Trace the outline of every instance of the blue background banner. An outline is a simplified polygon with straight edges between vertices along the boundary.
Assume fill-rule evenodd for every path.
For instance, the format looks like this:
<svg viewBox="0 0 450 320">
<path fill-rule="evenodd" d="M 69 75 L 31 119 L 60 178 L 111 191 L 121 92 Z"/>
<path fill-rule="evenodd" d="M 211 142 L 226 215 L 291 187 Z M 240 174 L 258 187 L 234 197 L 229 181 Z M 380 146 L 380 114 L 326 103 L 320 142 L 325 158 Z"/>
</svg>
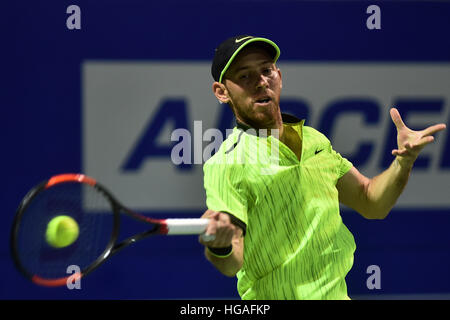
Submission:
<svg viewBox="0 0 450 320">
<path fill-rule="evenodd" d="M 450 75 L 450 3 L 427 1 L 372 2 L 360 1 L 136 1 L 19 1 L 3 4 L 1 32 L 2 83 L 0 91 L 3 183 L 0 195 L 3 221 L 0 225 L 0 299 L 195 299 L 238 298 L 235 279 L 222 276 L 203 258 L 203 249 L 195 236 L 157 237 L 137 243 L 123 251 L 82 281 L 81 290 L 40 288 L 29 283 L 15 270 L 9 251 L 9 235 L 15 211 L 22 198 L 31 187 L 55 174 L 67 172 L 86 172 L 118 192 L 118 198 L 147 214 L 162 217 L 200 216 L 206 208 L 201 196 L 204 192 L 200 173 L 191 187 L 186 180 L 181 184 L 189 207 L 184 211 L 181 198 L 152 207 L 114 185 L 129 167 L 116 165 L 112 157 L 109 171 L 107 161 L 89 150 L 102 147 L 96 141 L 102 131 L 116 125 L 115 134 L 124 139 L 107 141 L 110 148 L 123 148 L 129 154 L 155 118 L 157 107 L 180 105 L 194 115 L 180 118 L 191 126 L 194 120 L 202 120 L 202 114 L 222 129 L 232 126 L 231 112 L 217 104 L 211 92 L 212 81 L 208 68 L 216 46 L 224 39 L 241 33 L 269 37 L 281 47 L 280 64 L 286 72 L 286 109 L 306 115 L 310 125 L 322 130 L 355 165 L 370 173 L 379 172 L 393 160 L 389 154 L 395 143 L 395 132 L 388 121 L 388 103 L 395 103 L 401 111 L 424 119 L 417 126 L 441 122 L 449 123 Z M 406 297 L 450 297 L 450 236 L 447 229 L 450 224 L 450 135 L 448 130 L 438 135 L 435 145 L 420 160 L 407 188 L 409 192 L 383 221 L 368 221 L 346 207 L 342 209 L 343 220 L 355 237 L 357 248 L 353 267 L 347 277 L 349 295 L 353 298 Z M 367 29 L 367 6 L 377 4 L 381 11 L 381 30 Z M 70 15 L 66 11 L 70 5 L 78 5 L 81 11 L 81 29 L 67 29 L 66 22 Z M 381 269 L 381 288 L 369 290 L 366 282 L 370 275 L 366 268 L 375 264 Z M 158 79 L 162 81 L 161 97 L 145 106 L 148 96 L 133 93 L 135 81 L 155 96 Z M 349 126 L 339 125 L 340 112 L 359 115 L 356 132 Z M 120 112 L 145 115 L 147 123 L 117 116 Z M 125 221 L 122 234 L 135 233 L 139 225 Z M 108 97 L 113 101 L 120 97 L 125 101 L 121 110 L 112 103 L 108 113 Z M 363 76 L 371 66 L 380 67 L 370 81 Z M 147 70 L 142 79 L 133 78 L 135 66 Z M 141 181 L 135 184 L 137 190 L 147 178 L 145 171 L 136 171 Z M 356 136 L 361 138 L 346 152 L 346 140 Z M 144 149 L 136 153 L 150 162 L 153 157 Z M 376 132 L 378 138 L 362 137 L 366 132 Z M 178 170 L 167 183 L 176 183 Z M 158 159 L 170 165 L 170 158 L 162 158 Z M 407 82 L 410 89 L 402 87 L 401 81 Z M 191 198 L 188 189 L 197 189 Z M 127 88 L 122 82 L 134 83 Z M 354 73 L 346 73 L 347 65 Z M 334 84 L 342 86 L 334 92 Z M 109 82 L 108 72 L 114 72 Z"/>
</svg>

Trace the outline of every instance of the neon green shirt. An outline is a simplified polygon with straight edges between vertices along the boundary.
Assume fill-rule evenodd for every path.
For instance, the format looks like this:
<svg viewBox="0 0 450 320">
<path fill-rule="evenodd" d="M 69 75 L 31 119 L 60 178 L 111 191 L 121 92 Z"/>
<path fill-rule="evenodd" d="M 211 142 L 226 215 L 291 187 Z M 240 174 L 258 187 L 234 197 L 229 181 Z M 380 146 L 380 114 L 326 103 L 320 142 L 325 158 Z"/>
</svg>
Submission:
<svg viewBox="0 0 450 320">
<path fill-rule="evenodd" d="M 338 193 L 336 186 L 337 180 L 350 170 L 352 164 L 332 149 L 330 141 L 322 134 L 313 128 L 303 125 L 304 121 L 288 115 L 283 114 L 284 126 L 292 126 L 303 142 L 300 162 L 290 148 L 272 136 L 260 137 L 236 127 L 214 155 L 204 164 L 204 182 L 207 200 L 207 207 L 212 210 L 226 212 L 239 219 L 245 226 L 244 249 L 244 261 L 242 269 L 238 273 L 238 291 L 242 299 L 348 299 L 345 278 L 353 263 L 353 255 L 356 247 L 353 236 L 343 223 L 339 211 Z M 260 150 L 269 150 L 277 141 L 278 155 L 275 161 L 269 161 L 262 156 L 255 158 Z"/>
</svg>

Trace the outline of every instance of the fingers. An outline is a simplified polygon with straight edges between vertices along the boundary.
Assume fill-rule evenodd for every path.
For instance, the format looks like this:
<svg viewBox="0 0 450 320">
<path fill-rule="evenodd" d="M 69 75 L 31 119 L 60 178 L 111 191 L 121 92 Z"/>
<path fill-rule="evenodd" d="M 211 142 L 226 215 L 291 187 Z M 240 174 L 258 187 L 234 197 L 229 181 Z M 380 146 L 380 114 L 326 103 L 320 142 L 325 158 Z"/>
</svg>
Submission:
<svg viewBox="0 0 450 320">
<path fill-rule="evenodd" d="M 228 215 L 224 213 L 211 211 L 207 215 L 205 211 L 205 213 L 210 219 L 209 223 L 204 234 L 199 237 L 199 242 L 205 246 L 214 247 L 226 247 L 230 245 L 236 230 L 236 227 L 232 224 Z"/>
<path fill-rule="evenodd" d="M 437 124 L 429 127 L 423 130 L 422 132 L 422 136 L 424 137 L 433 135 L 438 132 L 443 130 L 446 129 L 446 125 L 442 123 L 441 124 Z"/>
<path fill-rule="evenodd" d="M 217 225 L 216 221 L 220 218 L 219 217 L 220 212 L 213 211 L 208 209 L 202 216 L 202 218 L 206 218 L 210 219 L 210 221 L 206 229 L 204 234 L 200 235 L 199 241 L 204 244 L 206 243 L 204 242 L 210 242 L 215 240 L 216 236 L 217 229 Z"/>
<path fill-rule="evenodd" d="M 204 212 L 204 214 L 200 217 L 203 218 L 208 218 L 213 219 L 221 213 L 216 211 L 214 211 L 209 209 Z"/>
<path fill-rule="evenodd" d="M 392 155 L 397 156 L 405 156 L 410 155 L 417 154 L 428 144 L 434 141 L 434 137 L 432 136 L 425 136 L 427 137 L 423 137 L 418 141 L 414 144 L 410 142 L 405 143 L 404 148 L 405 149 L 398 150 L 400 149 L 396 149 L 392 150 Z"/>
<path fill-rule="evenodd" d="M 416 146 L 421 147 L 423 147 L 428 144 L 434 141 L 434 136 L 426 136 L 422 138 L 421 138 L 416 145 Z"/>
<path fill-rule="evenodd" d="M 399 111 L 395 108 L 391 108 L 390 110 L 390 114 L 391 118 L 398 130 L 402 129 L 407 128 L 400 115 Z M 446 124 L 442 123 L 441 123 L 429 127 L 422 131 L 422 135 L 423 137 L 433 135 L 438 132 L 443 130 L 446 129 Z"/>
<path fill-rule="evenodd" d="M 199 240 L 201 243 L 205 243 L 213 241 L 216 239 L 216 235 L 214 234 L 209 234 L 205 233 L 201 235 L 200 236 Z"/>
<path fill-rule="evenodd" d="M 391 108 L 390 111 L 390 115 L 393 122 L 398 130 L 405 128 L 406 126 L 403 121 L 398 110 L 395 108 Z"/>
</svg>

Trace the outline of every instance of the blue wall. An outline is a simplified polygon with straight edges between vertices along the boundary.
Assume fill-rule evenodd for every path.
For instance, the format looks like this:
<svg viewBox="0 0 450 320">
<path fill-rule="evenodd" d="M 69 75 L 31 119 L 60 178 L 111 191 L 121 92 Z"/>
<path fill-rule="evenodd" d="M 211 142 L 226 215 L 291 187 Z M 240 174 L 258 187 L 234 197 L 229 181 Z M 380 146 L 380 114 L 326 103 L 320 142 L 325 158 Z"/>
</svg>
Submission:
<svg viewBox="0 0 450 320">
<path fill-rule="evenodd" d="M 450 62 L 450 4 L 443 2 L 378 2 L 382 12 L 382 30 L 368 30 L 365 26 L 368 2 L 340 1 L 199 1 L 20 1 L 4 3 L 1 31 L 2 83 L 0 94 L 3 181 L 0 198 L 3 205 L 0 235 L 0 299 L 41 299 L 54 298 L 75 299 L 140 298 L 237 298 L 235 280 L 220 275 L 204 258 L 196 237 L 159 237 L 136 244 L 121 253 L 83 281 L 81 290 L 39 288 L 25 281 L 14 268 L 9 253 L 9 232 L 16 207 L 30 187 L 56 173 L 82 171 L 82 92 L 81 65 L 84 60 L 189 61 L 210 61 L 217 43 L 231 35 L 248 34 L 266 36 L 276 41 L 282 51 L 281 61 L 384 62 Z M 396 294 L 450 293 L 450 236 L 447 228 L 450 224 L 450 207 L 438 205 L 430 208 L 394 210 L 385 221 L 367 221 L 348 209 L 342 213 L 344 221 L 355 236 L 357 247 L 354 266 L 347 277 L 350 296 Z M 379 265 L 382 271 L 382 289 L 369 291 L 366 286 L 366 267 L 373 264 Z M 82 30 L 66 29 L 66 7 L 76 3 L 82 11 Z M 126 225 L 124 231 L 132 232 L 132 226 Z M 170 216 L 178 216 L 174 211 L 165 213 Z M 449 154 L 448 148 L 442 151 Z"/>
</svg>

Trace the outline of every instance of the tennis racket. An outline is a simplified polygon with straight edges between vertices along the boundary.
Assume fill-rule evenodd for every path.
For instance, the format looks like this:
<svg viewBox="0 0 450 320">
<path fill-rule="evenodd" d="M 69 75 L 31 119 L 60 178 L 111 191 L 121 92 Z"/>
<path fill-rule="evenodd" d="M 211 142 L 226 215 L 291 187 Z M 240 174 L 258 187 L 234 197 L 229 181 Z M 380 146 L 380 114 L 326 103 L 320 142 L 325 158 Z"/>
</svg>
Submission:
<svg viewBox="0 0 450 320">
<path fill-rule="evenodd" d="M 15 264 L 19 271 L 28 279 L 38 285 L 50 287 L 65 286 L 70 276 L 70 281 L 86 276 L 106 261 L 113 255 L 136 241 L 155 235 L 201 235 L 207 240 L 212 240 L 214 235 L 204 235 L 209 219 L 190 218 L 182 219 L 154 219 L 135 212 L 125 207 L 103 186 L 94 179 L 82 174 L 63 174 L 54 176 L 32 188 L 21 201 L 14 218 L 11 235 L 11 253 Z M 75 242 L 63 248 L 56 248 L 47 243 L 45 235 L 50 220 L 59 215 L 68 215 L 78 223 L 79 234 Z M 127 216 L 146 224 L 149 228 L 142 232 L 133 235 L 122 241 L 118 241 L 121 216 Z M 80 272 L 68 275 L 66 271 L 69 265 L 75 265 L 80 268 Z"/>
</svg>

